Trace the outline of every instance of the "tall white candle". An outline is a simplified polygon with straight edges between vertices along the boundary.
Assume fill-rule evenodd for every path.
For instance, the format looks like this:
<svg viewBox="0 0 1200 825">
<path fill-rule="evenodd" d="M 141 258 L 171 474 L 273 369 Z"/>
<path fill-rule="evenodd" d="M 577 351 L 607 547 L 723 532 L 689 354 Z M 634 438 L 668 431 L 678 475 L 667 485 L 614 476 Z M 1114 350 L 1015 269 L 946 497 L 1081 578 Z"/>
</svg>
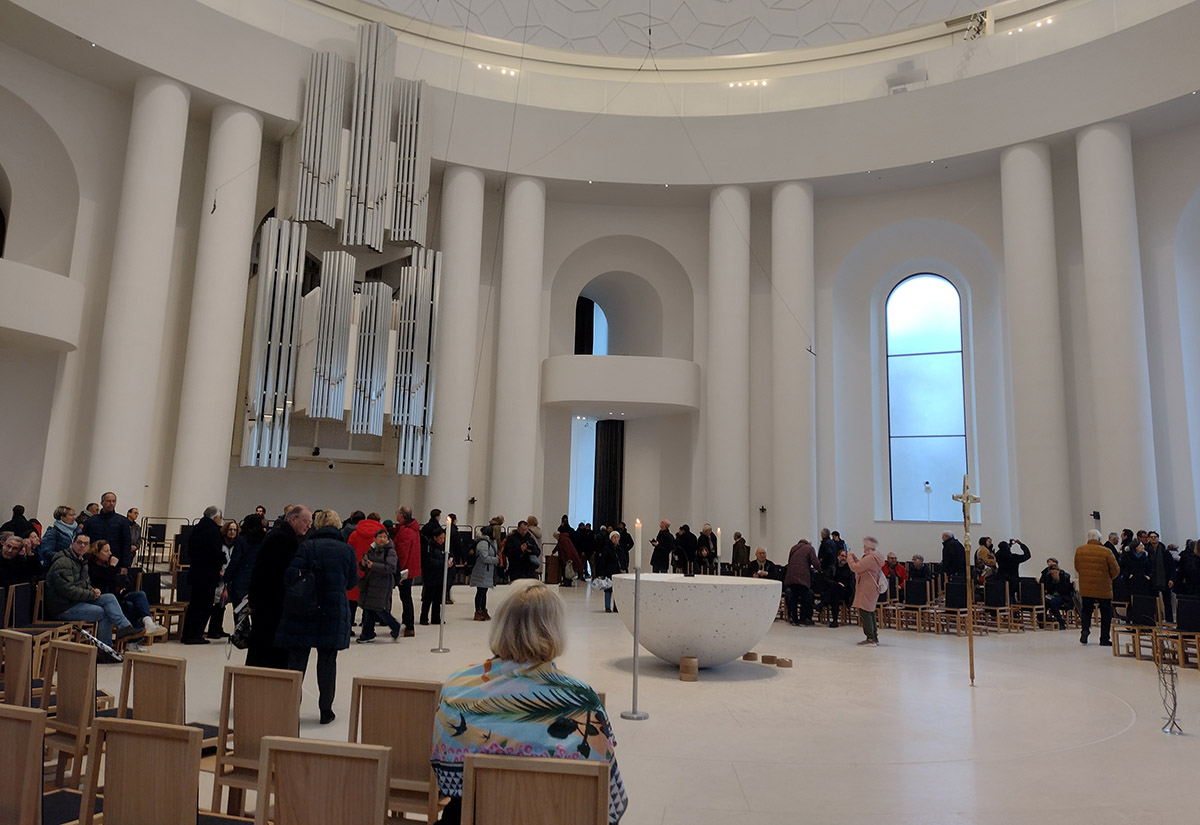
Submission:
<svg viewBox="0 0 1200 825">
<path fill-rule="evenodd" d="M 635 527 L 634 568 L 639 570 L 642 566 L 642 524 L 640 519 L 635 519 Z"/>
<path fill-rule="evenodd" d="M 451 567 L 451 556 L 450 551 L 452 544 L 452 534 L 453 524 L 449 515 L 446 516 L 446 531 L 444 549 L 444 561 L 447 568 Z"/>
</svg>

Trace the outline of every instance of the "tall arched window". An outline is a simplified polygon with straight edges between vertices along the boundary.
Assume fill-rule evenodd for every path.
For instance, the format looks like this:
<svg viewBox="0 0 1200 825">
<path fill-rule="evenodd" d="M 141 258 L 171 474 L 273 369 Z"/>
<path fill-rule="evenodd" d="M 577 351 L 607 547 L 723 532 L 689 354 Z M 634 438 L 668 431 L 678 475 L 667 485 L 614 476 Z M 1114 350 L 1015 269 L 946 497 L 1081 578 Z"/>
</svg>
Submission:
<svg viewBox="0 0 1200 825">
<path fill-rule="evenodd" d="M 958 290 L 946 278 L 930 273 L 920 273 L 905 279 L 893 289 L 886 302 L 887 379 L 891 507 L 893 521 L 955 521 L 960 517 L 959 506 L 950 499 L 950 493 L 961 488 L 962 477 L 967 471 L 961 302 Z"/>
</svg>

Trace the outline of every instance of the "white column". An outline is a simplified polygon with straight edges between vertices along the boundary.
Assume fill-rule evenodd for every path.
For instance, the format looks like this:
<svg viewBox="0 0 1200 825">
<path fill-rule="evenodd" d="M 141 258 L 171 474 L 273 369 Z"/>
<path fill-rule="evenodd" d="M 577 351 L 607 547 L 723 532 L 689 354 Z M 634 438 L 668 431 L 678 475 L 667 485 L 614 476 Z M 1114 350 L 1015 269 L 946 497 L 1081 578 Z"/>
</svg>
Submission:
<svg viewBox="0 0 1200 825">
<path fill-rule="evenodd" d="M 502 513 L 511 524 L 534 510 L 535 464 L 540 402 L 540 337 L 545 223 L 545 186 L 542 180 L 525 177 L 512 177 L 508 181 L 504 204 L 501 279 L 497 318 L 498 330 L 495 407 L 491 454 L 492 460 L 488 509 L 491 514 Z"/>
<path fill-rule="evenodd" d="M 1082 540 L 1072 528 L 1081 519 L 1072 517 L 1068 467 L 1066 407 L 1050 154 L 1046 144 L 1030 143 L 1007 147 L 1000 156 L 1005 267 L 1005 332 L 1009 359 L 1010 472 L 1016 512 L 1012 535 L 1033 538 L 1046 547 L 1069 547 Z"/>
<path fill-rule="evenodd" d="M 190 92 L 178 82 L 160 77 L 147 77 L 136 81 L 103 332 L 96 377 L 97 393 L 87 489 L 92 496 L 111 489 L 117 493 L 120 507 L 144 506 L 155 401 L 159 388 L 159 373 L 188 115 Z"/>
<path fill-rule="evenodd" d="M 702 519 L 723 530 L 722 556 L 727 560 L 734 530 L 748 534 L 751 525 L 749 497 L 749 268 L 750 194 L 746 187 L 729 185 L 716 187 L 710 197 L 709 276 L 709 300 L 708 321 L 704 328 L 707 338 L 706 396 L 705 400 L 706 478 L 706 508 Z"/>
<path fill-rule="evenodd" d="M 470 422 L 478 353 L 476 332 L 480 286 L 484 197 L 484 174 L 476 169 L 451 165 L 445 169 L 442 188 L 440 245 L 442 256 L 436 348 L 438 363 L 429 474 L 425 486 L 425 511 L 434 508 L 457 513 L 464 522 L 466 518 L 471 444 L 465 440 Z"/>
<path fill-rule="evenodd" d="M 192 518 L 210 504 L 224 507 L 237 407 L 237 375 L 241 359 L 251 247 L 253 242 L 258 174 L 262 143 L 262 117 L 256 112 L 234 104 L 218 105 L 213 115 L 201 211 L 196 264 L 168 515 Z"/>
<path fill-rule="evenodd" d="M 1092 381 L 1091 413 L 1095 418 L 1097 441 L 1085 448 L 1094 451 L 1103 472 L 1085 482 L 1084 507 L 1100 509 L 1105 525 L 1156 525 L 1159 517 L 1148 369 L 1148 360 L 1130 134 L 1127 124 L 1105 123 L 1087 127 L 1076 136 L 1089 350 Z"/>
<path fill-rule="evenodd" d="M 777 548 L 790 546 L 802 537 L 817 540 L 815 421 L 816 417 L 815 358 L 809 352 L 815 333 L 814 203 L 812 185 L 796 181 L 777 184 L 772 191 L 771 277 L 772 283 L 772 437 L 773 489 L 769 521 L 772 544 Z"/>
</svg>

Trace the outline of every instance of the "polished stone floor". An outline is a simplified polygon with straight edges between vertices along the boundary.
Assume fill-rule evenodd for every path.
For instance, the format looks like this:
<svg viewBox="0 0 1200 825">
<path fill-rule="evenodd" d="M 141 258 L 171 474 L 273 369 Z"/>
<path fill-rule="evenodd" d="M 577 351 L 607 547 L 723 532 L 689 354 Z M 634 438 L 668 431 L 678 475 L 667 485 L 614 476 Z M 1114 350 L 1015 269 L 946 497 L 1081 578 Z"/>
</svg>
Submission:
<svg viewBox="0 0 1200 825">
<path fill-rule="evenodd" d="M 1196 822 L 1196 777 L 1200 764 L 1200 672 L 1185 669 L 1178 676 L 1178 719 L 1186 736 L 1164 736 L 1157 675 L 1152 663 L 1113 658 L 1108 648 L 1079 645 L 1077 631 L 992 635 L 976 640 L 976 687 L 969 686 L 966 638 L 883 630 L 879 648 L 858 647 L 859 628 L 793 627 L 778 620 L 756 651 L 794 658 L 793 670 L 739 661 L 701 673 L 698 683 L 680 683 L 676 671 L 643 651 L 638 704 L 651 718 L 636 723 L 618 717 L 632 706 L 632 639 L 617 615 L 604 614 L 601 594 L 576 588 L 560 590 L 568 606 L 570 642 L 558 665 L 606 694 L 618 742 L 618 756 L 631 801 L 624 825 L 772 825 L 861 823 L 870 825 L 935 825 L 954 823 L 1092 825 Z M 448 608 L 444 653 L 436 653 L 438 627 L 418 627 L 415 638 L 355 645 L 339 656 L 337 720 L 327 727 L 317 724 L 315 658 L 306 677 L 301 736 L 345 740 L 351 678 L 361 674 L 440 680 L 456 669 L 487 657 L 487 624 L 472 622 L 471 590 L 457 588 L 458 602 Z M 187 699 L 189 719 L 217 719 L 221 673 L 228 651 L 239 665 L 245 654 L 219 643 L 193 648 L 170 642 L 154 646 L 154 652 L 188 658 Z M 100 667 L 100 686 L 117 692 L 120 667 Z M 507 593 L 503 586 L 490 594 L 492 612 Z M 202 783 L 201 802 L 209 800 L 211 784 Z"/>
</svg>

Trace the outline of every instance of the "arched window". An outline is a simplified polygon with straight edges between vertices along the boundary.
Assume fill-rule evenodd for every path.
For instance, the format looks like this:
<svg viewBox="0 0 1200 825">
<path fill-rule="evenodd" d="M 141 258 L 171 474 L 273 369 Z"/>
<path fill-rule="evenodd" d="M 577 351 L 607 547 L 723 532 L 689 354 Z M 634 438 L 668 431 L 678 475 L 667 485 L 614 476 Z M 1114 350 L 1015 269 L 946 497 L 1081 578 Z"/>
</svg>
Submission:
<svg viewBox="0 0 1200 825">
<path fill-rule="evenodd" d="M 949 495 L 960 488 L 967 466 L 961 301 L 958 290 L 946 279 L 930 272 L 907 277 L 892 290 L 886 304 L 888 431 L 892 520 L 901 521 L 955 521 L 960 517 L 959 507 Z"/>
<path fill-rule="evenodd" d="M 598 303 L 581 295 L 577 298 L 576 309 L 575 343 L 574 354 L 579 355 L 608 355 L 608 323 L 606 314 Z"/>
</svg>

